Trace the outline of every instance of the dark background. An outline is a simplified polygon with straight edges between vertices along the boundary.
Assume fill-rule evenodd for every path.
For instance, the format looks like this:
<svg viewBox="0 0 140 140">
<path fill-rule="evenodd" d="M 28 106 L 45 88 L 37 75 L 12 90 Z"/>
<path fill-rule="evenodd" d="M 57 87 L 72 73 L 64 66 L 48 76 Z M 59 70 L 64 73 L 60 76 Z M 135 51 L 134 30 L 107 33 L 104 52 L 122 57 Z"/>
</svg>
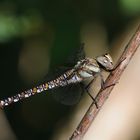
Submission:
<svg viewBox="0 0 140 140">
<path fill-rule="evenodd" d="M 74 53 L 72 51 L 76 49 L 82 41 L 80 37 L 81 30 L 84 24 L 88 22 L 91 23 L 98 22 L 103 25 L 107 33 L 107 40 L 110 44 L 114 38 L 118 36 L 127 25 L 136 20 L 139 19 L 140 9 L 140 1 L 136 0 L 120 0 L 116 1 L 110 0 L 103 1 L 99 0 L 51 0 L 53 1 L 45 0 L 23 0 L 25 1 L 17 0 L 7 0 L 3 1 L 0 1 L 0 90 L 0 99 L 16 94 L 41 82 L 46 74 L 57 67 L 63 65 L 67 56 Z M 59 121 L 65 118 L 75 106 L 66 106 L 57 102 L 49 95 L 40 94 L 5 108 L 4 112 L 13 131 L 19 140 L 26 140 L 50 139 L 53 133 L 54 128 Z"/>
</svg>

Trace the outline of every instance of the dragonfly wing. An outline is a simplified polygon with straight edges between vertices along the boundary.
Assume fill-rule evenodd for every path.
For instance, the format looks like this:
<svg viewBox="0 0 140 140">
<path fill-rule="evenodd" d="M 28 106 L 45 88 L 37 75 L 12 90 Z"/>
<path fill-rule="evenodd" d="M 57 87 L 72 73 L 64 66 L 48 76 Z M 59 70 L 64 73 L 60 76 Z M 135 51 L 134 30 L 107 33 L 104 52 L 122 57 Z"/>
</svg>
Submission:
<svg viewBox="0 0 140 140">
<path fill-rule="evenodd" d="M 72 105 L 77 103 L 80 99 L 82 95 L 83 91 L 83 89 L 81 87 L 80 83 L 75 83 L 77 84 L 73 84 L 67 85 L 63 87 L 59 87 L 52 89 L 51 89 L 46 93 L 51 94 L 54 99 L 59 102 L 66 105 Z M 44 80 L 44 82 L 42 83 L 48 82 L 57 78 L 61 75 L 65 73 L 67 70 L 71 70 L 69 68 L 65 67 L 61 68 L 63 67 L 58 68 L 58 69 L 54 71 L 49 73 Z"/>
<path fill-rule="evenodd" d="M 84 59 L 85 57 L 84 44 L 83 42 L 80 46 L 80 47 L 75 48 L 75 50 L 73 50 L 71 55 L 67 58 L 65 66 L 66 65 L 70 66 L 68 67 L 73 67 L 78 61 Z"/>
<path fill-rule="evenodd" d="M 73 105 L 79 102 L 79 101 L 81 97 L 84 92 L 83 93 L 83 88 L 80 87 L 82 86 L 78 83 L 79 84 L 74 84 L 68 85 L 64 87 L 60 87 L 49 92 L 52 92 L 52 97 L 53 95 L 54 99 L 63 104 L 68 105 Z"/>
<path fill-rule="evenodd" d="M 80 83 L 76 83 L 78 84 L 74 84 L 68 85 L 64 87 L 59 87 L 55 89 L 51 89 L 51 90 L 47 92 L 52 93 L 52 95 L 55 99 L 63 104 L 68 105 L 72 105 L 77 103 L 80 99 L 83 92 L 83 87 L 82 89 Z M 78 61 L 84 58 L 85 58 L 84 47 L 84 43 L 82 43 L 80 47 L 74 52 L 73 51 L 73 55 L 69 57 L 68 58 L 65 65 L 63 67 L 59 67 L 55 72 L 50 72 L 47 77 L 47 81 L 56 79 L 58 77 L 63 74 L 68 70 L 74 67 L 74 66 L 77 62 Z"/>
</svg>

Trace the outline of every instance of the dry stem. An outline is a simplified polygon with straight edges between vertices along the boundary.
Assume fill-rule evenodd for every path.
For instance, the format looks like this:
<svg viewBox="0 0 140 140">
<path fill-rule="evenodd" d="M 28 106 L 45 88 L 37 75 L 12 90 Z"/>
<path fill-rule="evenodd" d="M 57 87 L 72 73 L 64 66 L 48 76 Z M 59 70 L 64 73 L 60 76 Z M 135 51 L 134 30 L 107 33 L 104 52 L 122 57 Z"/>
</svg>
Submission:
<svg viewBox="0 0 140 140">
<path fill-rule="evenodd" d="M 96 98 L 97 103 L 99 107 L 98 106 L 98 110 L 95 106 L 94 103 L 92 103 L 81 121 L 77 128 L 73 133 L 70 139 L 71 140 L 80 140 L 82 139 L 84 135 L 87 131 L 92 122 L 96 117 L 101 108 L 111 93 L 111 92 L 114 87 L 115 86 L 111 86 L 103 90 L 101 89 L 98 94 Z M 137 49 L 140 45 L 140 25 L 137 30 L 125 48 L 121 56 L 118 61 L 118 63 L 122 62 L 121 63 L 113 72 L 111 72 L 107 79 L 106 79 L 104 87 L 106 87 L 110 85 L 114 84 L 118 82 L 121 76 L 121 75 L 133 56 Z"/>
</svg>

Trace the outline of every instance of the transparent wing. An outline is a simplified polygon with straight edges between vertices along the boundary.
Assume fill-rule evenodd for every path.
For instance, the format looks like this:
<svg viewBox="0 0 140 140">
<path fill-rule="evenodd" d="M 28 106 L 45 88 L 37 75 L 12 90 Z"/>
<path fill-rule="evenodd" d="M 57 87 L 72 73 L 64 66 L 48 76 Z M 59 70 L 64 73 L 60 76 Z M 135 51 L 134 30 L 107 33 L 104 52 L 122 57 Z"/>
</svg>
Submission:
<svg viewBox="0 0 140 140">
<path fill-rule="evenodd" d="M 81 47 L 79 47 L 72 51 L 72 55 L 69 56 L 66 61 L 66 65 L 70 66 L 71 67 L 75 65 L 78 61 L 84 59 L 85 57 L 84 44 L 83 42 L 80 46 Z"/>
<path fill-rule="evenodd" d="M 83 93 L 83 88 L 82 88 L 80 83 L 75 83 L 77 84 L 72 84 L 64 86 L 65 87 L 60 87 L 47 91 L 48 94 L 51 94 L 54 99 L 59 102 L 66 105 L 71 105 L 75 104 L 79 101 L 81 97 L 84 92 Z M 48 77 L 47 76 L 47 81 L 49 81 L 55 79 L 59 76 L 64 73 L 68 70 L 70 69 L 68 68 L 64 67 L 66 68 L 60 68 L 56 70 L 55 70 L 54 74 L 53 71 L 51 75 L 50 73 Z"/>
<path fill-rule="evenodd" d="M 82 88 L 81 88 L 80 84 L 72 84 L 64 87 L 60 87 L 57 89 L 53 89 L 55 90 L 50 91 L 55 100 L 63 104 L 68 105 L 72 105 L 78 103 L 80 99 L 81 98 L 83 93 L 84 93 Z"/>
<path fill-rule="evenodd" d="M 83 88 L 81 87 L 80 83 L 76 83 L 78 84 L 74 84 L 68 85 L 64 87 L 59 87 L 55 89 L 51 89 L 50 91 L 46 91 L 51 94 L 54 98 L 55 99 L 61 103 L 67 105 L 71 105 L 75 104 L 79 101 L 81 97 L 83 92 Z M 46 77 L 47 81 L 53 80 L 60 76 L 60 75 L 65 73 L 68 69 L 69 70 L 74 67 L 74 66 L 77 62 L 78 61 L 85 58 L 84 47 L 84 43 L 78 48 L 79 49 L 75 51 L 72 56 L 68 57 L 67 62 L 65 65 L 60 67 L 54 71 L 49 73 Z"/>
</svg>

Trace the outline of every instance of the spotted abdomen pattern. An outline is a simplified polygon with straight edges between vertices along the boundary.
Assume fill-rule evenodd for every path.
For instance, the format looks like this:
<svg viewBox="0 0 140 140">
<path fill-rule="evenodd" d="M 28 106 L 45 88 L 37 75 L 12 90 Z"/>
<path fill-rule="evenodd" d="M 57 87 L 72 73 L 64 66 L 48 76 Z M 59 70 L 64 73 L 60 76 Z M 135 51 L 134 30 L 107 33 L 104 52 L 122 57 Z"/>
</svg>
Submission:
<svg viewBox="0 0 140 140">
<path fill-rule="evenodd" d="M 48 90 L 59 87 L 65 86 L 72 83 L 80 82 L 82 79 L 80 77 L 79 78 L 77 74 L 73 74 L 73 70 L 74 72 L 73 68 L 72 70 L 70 70 L 66 72 L 54 80 L 47 82 L 38 86 L 25 91 L 18 94 L 14 96 L 9 97 L 3 100 L 0 100 L 0 107 L 2 108 L 11 104 L 11 103 L 18 102 L 18 101 L 29 97 L 42 92 Z"/>
</svg>

